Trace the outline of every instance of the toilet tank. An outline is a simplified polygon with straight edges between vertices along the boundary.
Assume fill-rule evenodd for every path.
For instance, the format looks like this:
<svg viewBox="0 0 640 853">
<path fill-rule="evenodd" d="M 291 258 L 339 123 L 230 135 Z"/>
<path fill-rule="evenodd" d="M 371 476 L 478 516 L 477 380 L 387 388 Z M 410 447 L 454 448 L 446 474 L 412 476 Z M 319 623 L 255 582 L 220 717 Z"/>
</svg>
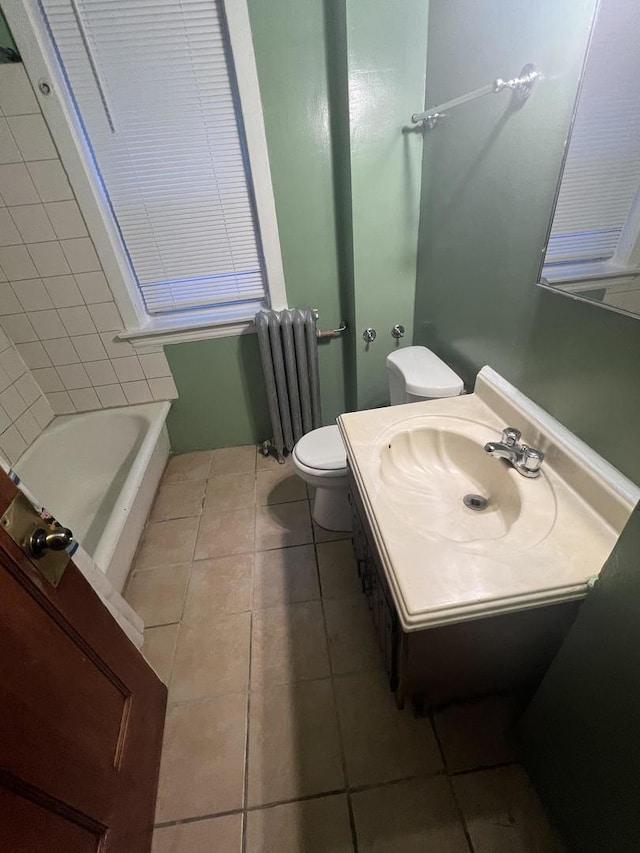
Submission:
<svg viewBox="0 0 640 853">
<path fill-rule="evenodd" d="M 396 350 L 387 356 L 386 364 L 391 405 L 455 396 L 463 392 L 463 383 L 459 376 L 432 351 L 422 346 L 412 346 Z"/>
</svg>

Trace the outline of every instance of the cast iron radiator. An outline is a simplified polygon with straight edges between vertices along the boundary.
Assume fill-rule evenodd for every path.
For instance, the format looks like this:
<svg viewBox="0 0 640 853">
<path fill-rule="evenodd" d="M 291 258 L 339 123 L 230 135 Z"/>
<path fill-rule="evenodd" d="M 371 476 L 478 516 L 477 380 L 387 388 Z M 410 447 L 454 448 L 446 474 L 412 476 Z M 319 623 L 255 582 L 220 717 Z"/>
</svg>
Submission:
<svg viewBox="0 0 640 853">
<path fill-rule="evenodd" d="M 298 440 L 306 433 L 322 425 L 320 397 L 316 317 L 313 310 L 307 308 L 281 311 L 260 311 L 255 317 L 273 435 L 272 441 L 264 442 L 263 449 L 265 453 L 273 446 L 279 462 L 283 462 L 285 450 L 290 453 Z"/>
</svg>

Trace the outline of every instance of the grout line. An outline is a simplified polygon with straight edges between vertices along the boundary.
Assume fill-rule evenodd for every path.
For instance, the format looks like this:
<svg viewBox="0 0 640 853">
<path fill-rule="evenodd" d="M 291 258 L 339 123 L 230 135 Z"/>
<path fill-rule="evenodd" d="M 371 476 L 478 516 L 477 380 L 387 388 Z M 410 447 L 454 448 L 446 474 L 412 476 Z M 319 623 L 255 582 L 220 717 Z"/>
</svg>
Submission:
<svg viewBox="0 0 640 853">
<path fill-rule="evenodd" d="M 247 812 L 248 800 L 248 789 L 249 779 L 248 775 L 249 767 L 249 749 L 250 727 L 251 693 L 250 687 L 251 683 L 252 667 L 253 613 L 250 612 L 249 656 L 249 663 L 247 679 L 247 693 L 246 714 L 245 737 L 245 746 L 243 780 L 243 803 L 242 826 L 242 836 L 241 845 L 242 853 L 245 853 L 246 849 Z M 253 595 L 253 589 L 254 573 L 252 573 L 252 597 Z"/>
<path fill-rule="evenodd" d="M 443 764 L 445 777 L 458 815 L 458 819 L 462 828 L 470 853 L 475 853 L 471 837 L 463 811 L 458 800 L 452 778 L 448 771 L 446 757 L 443 745 L 439 735 L 437 727 L 435 723 L 435 713 L 432 709 L 428 715 L 434 735 L 437 744 L 440 752 Z"/>
</svg>

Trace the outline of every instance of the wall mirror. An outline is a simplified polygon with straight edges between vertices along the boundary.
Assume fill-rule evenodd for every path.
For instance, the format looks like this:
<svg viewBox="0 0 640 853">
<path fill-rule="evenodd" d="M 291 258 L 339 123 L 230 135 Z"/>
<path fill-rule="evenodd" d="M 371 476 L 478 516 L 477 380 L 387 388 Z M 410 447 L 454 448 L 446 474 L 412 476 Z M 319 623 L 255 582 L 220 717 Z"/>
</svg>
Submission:
<svg viewBox="0 0 640 853">
<path fill-rule="evenodd" d="M 635 0 L 599 0 L 575 106 L 573 120 L 538 280 L 539 284 L 575 298 L 589 300 L 611 310 L 640 317 L 640 52 L 637 45 L 640 32 L 640 4 Z"/>
</svg>

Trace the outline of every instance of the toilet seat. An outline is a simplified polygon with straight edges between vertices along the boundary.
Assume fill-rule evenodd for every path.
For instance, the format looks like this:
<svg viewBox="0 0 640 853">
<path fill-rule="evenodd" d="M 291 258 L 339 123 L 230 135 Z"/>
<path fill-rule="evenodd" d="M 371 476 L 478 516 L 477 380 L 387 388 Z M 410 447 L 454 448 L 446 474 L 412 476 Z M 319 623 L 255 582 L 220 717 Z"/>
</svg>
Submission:
<svg viewBox="0 0 640 853">
<path fill-rule="evenodd" d="M 302 437 L 294 447 L 293 453 L 300 468 L 318 476 L 332 477 L 345 476 L 347 468 L 346 451 L 337 425 L 331 425 L 313 430 Z"/>
</svg>

